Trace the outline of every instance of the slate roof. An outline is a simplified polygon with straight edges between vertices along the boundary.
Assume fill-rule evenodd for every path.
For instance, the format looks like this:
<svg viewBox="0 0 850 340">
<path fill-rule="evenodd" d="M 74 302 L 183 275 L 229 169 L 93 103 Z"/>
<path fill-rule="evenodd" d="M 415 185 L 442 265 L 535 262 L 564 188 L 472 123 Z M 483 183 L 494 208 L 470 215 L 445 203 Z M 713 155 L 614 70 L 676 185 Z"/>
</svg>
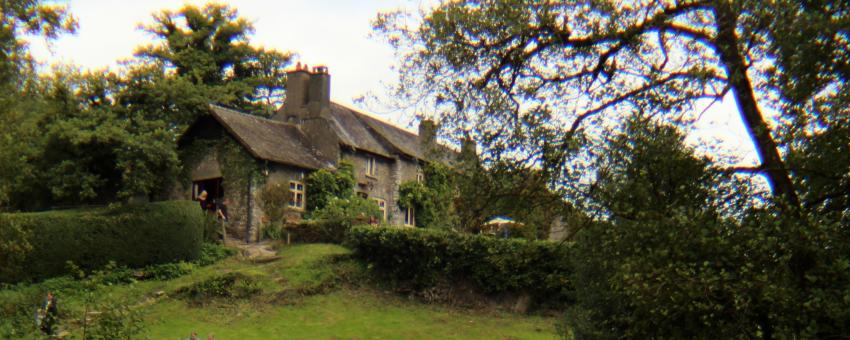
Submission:
<svg viewBox="0 0 850 340">
<path fill-rule="evenodd" d="M 319 169 L 332 166 L 332 164 L 311 147 L 306 135 L 295 125 L 246 114 L 233 110 L 210 104 L 211 115 L 255 157 L 261 159 L 279 163 L 293 165 L 309 169 Z"/>
</svg>

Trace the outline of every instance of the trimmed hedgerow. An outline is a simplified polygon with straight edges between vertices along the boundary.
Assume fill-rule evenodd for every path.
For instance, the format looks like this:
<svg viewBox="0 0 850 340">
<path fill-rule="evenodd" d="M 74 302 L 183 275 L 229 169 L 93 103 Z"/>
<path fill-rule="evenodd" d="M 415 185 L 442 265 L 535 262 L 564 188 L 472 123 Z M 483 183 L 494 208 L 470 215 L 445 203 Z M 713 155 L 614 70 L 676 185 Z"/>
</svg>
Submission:
<svg viewBox="0 0 850 340">
<path fill-rule="evenodd" d="M 0 282 L 14 282 L 26 280 L 36 280 L 66 274 L 69 261 L 84 270 L 100 268 L 113 260 L 118 266 L 143 267 L 147 265 L 197 259 L 201 248 L 205 220 L 203 214 L 194 202 L 186 201 L 171 201 L 143 204 L 136 204 L 106 208 L 28 213 L 3 214 L 0 218 L 0 234 L 17 235 L 18 239 L 3 241 L 30 245 L 15 256 L 15 262 L 24 263 L 15 270 L 0 271 Z M 24 232 L 4 233 L 3 229 L 13 229 Z"/>
<path fill-rule="evenodd" d="M 379 274 L 395 285 L 411 285 L 416 289 L 428 288 L 443 279 L 468 282 L 475 286 L 479 291 L 492 294 L 517 292 L 529 294 L 536 302 L 543 302 L 551 306 L 562 306 L 573 300 L 573 287 L 569 277 L 572 271 L 569 245 L 546 241 L 534 241 L 518 239 L 504 239 L 446 231 L 408 228 L 390 228 L 356 227 L 349 232 L 347 243 L 355 252 L 355 256 L 364 261 Z"/>
</svg>

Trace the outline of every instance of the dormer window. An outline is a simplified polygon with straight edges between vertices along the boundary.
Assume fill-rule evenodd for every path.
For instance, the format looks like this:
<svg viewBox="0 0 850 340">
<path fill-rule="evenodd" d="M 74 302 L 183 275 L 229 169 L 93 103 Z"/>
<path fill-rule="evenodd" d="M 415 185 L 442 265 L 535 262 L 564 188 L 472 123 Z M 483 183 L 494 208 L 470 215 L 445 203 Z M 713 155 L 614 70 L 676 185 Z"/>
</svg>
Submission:
<svg viewBox="0 0 850 340">
<path fill-rule="evenodd" d="M 366 174 L 367 176 L 376 177 L 377 170 L 376 167 L 376 161 L 374 157 L 370 156 L 369 156 L 366 161 Z"/>
</svg>

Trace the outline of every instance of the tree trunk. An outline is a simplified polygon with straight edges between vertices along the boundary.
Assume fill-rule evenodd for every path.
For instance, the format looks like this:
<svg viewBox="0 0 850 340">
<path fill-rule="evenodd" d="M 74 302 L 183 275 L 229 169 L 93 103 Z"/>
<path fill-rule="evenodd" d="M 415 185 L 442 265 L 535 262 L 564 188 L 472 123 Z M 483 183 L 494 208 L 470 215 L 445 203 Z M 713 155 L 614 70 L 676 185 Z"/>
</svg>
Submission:
<svg viewBox="0 0 850 340">
<path fill-rule="evenodd" d="M 715 44 L 719 52 L 721 61 L 725 67 L 731 90 L 734 95 L 744 123 L 761 161 L 761 169 L 765 174 L 774 196 L 782 200 L 795 214 L 799 212 L 800 203 L 789 174 L 779 153 L 778 147 L 771 135 L 770 129 L 766 123 L 758 107 L 750 80 L 747 74 L 747 66 L 738 45 L 738 38 L 736 33 L 737 19 L 737 14 L 727 2 L 719 1 L 715 8 L 715 13 L 718 31 Z"/>
</svg>

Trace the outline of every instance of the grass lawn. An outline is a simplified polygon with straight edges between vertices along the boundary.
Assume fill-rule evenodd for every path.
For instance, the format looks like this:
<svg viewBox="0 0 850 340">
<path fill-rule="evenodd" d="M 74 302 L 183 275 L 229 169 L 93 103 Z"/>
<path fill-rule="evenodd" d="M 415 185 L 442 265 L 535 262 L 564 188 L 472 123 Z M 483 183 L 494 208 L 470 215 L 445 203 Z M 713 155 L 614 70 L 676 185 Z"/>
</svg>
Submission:
<svg viewBox="0 0 850 340">
<path fill-rule="evenodd" d="M 459 309 L 440 305 L 430 305 L 407 299 L 396 294 L 382 291 L 369 284 L 350 284 L 362 281 L 364 269 L 357 263 L 344 257 L 348 250 L 340 246 L 321 244 L 309 244 L 285 247 L 279 251 L 280 260 L 262 264 L 256 264 L 234 257 L 195 271 L 188 275 L 170 281 L 147 281 L 101 288 L 98 295 L 105 299 L 117 300 L 136 306 L 145 330 L 138 338 L 161 339 L 185 339 L 194 331 L 202 340 L 213 334 L 217 339 L 348 338 L 366 339 L 379 338 L 461 338 L 532 339 L 556 337 L 553 318 L 523 315 L 495 311 Z M 250 295 L 236 298 L 213 298 L 194 300 L 181 295 L 180 291 L 228 273 L 237 273 L 250 279 Z M 64 300 L 67 316 L 82 310 L 81 300 L 68 295 Z M 78 326 L 66 321 L 66 329 L 73 335 L 80 335 Z"/>
</svg>

